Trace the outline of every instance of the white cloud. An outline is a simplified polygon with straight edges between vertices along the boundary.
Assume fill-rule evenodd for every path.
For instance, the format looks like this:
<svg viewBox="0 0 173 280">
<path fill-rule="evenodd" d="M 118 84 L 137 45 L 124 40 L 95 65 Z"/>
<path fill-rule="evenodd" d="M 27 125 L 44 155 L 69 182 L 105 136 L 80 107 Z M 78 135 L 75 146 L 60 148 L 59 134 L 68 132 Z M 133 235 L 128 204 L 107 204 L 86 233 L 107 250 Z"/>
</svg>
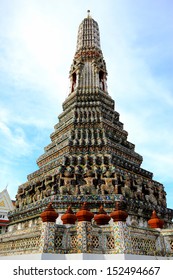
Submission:
<svg viewBox="0 0 173 280">
<path fill-rule="evenodd" d="M 27 141 L 25 134 L 22 128 L 17 127 L 12 130 L 5 124 L 6 123 L 0 122 L 0 136 L 2 137 L 3 141 L 1 141 L 1 148 L 5 150 L 4 151 L 8 152 L 9 155 L 12 155 L 16 157 L 20 156 L 27 156 L 31 151 L 31 147 Z M 8 143 L 6 146 L 5 143 Z"/>
</svg>

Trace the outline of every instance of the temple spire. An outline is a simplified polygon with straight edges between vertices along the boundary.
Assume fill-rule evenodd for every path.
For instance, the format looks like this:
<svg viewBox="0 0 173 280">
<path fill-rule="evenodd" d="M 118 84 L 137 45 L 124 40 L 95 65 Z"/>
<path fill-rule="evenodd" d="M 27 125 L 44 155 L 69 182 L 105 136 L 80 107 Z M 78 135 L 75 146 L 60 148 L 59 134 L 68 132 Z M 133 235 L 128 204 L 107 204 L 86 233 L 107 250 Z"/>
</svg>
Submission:
<svg viewBox="0 0 173 280">
<path fill-rule="evenodd" d="M 90 10 L 87 10 L 88 16 L 85 18 L 83 20 L 79 26 L 77 40 L 76 53 L 75 53 L 73 62 L 71 66 L 70 75 L 70 93 L 82 91 L 86 92 L 86 88 L 90 93 L 100 89 L 102 92 L 107 93 L 107 75 L 106 64 L 104 60 L 101 48 L 100 41 L 100 36 L 98 23 L 90 16 Z"/>
<path fill-rule="evenodd" d="M 36 225 L 35 220 L 40 214 L 43 221 L 43 235 L 46 248 L 53 250 L 55 240 L 56 252 L 77 252 L 79 248 L 99 250 L 105 251 L 98 242 L 107 244 L 109 235 L 110 240 L 109 244 L 113 244 L 112 252 L 116 251 L 114 240 L 111 238 L 121 234 L 128 240 L 123 242 L 121 250 L 127 250 L 129 239 L 129 232 L 125 223 L 128 215 L 127 223 L 133 225 L 146 226 L 149 219 L 149 225 L 157 228 L 162 226 L 163 222 L 158 217 L 164 217 L 165 224 L 172 225 L 173 210 L 166 209 L 166 195 L 163 185 L 152 179 L 153 174 L 141 168 L 142 156 L 135 152 L 135 145 L 128 141 L 128 133 L 123 129 L 123 124 L 119 119 L 119 114 L 115 109 L 115 104 L 107 90 L 107 77 L 106 64 L 99 44 L 100 40 L 98 24 L 94 19 L 86 16 L 79 27 L 77 50 L 74 56 L 70 72 L 70 93 L 63 104 L 63 111 L 58 117 L 59 121 L 54 127 L 54 132 L 50 135 L 51 141 L 44 149 L 44 153 L 38 158 L 37 162 L 39 169 L 28 175 L 28 181 L 20 186 L 16 195 L 15 211 L 9 214 L 12 229 L 23 220 L 21 228 L 29 228 Z M 97 224 L 103 226 L 108 224 L 111 216 L 114 222 L 107 233 L 108 225 L 98 232 L 94 225 L 93 232 L 91 221 L 97 208 L 101 205 L 105 205 L 105 211 L 102 207 L 94 218 Z M 67 212 L 62 217 L 63 224 L 74 224 L 73 228 L 62 226 L 58 229 L 55 224 L 58 214 L 55 210 L 61 215 L 68 206 Z M 49 246 L 44 235 L 48 232 L 48 236 L 53 236 Z M 159 215 L 154 214 L 150 220 L 150 214 L 154 207 Z M 49 202 L 54 203 L 49 205 L 44 212 L 41 212 Z M 67 242 L 67 248 L 63 247 L 65 238 Z M 75 215 L 68 204 L 72 204 Z M 38 231 L 40 231 L 40 223 L 38 219 Z M 76 217 L 79 224 L 75 226 Z M 153 241 L 157 233 L 153 233 Z M 153 231 L 147 230 L 146 235 Z M 77 232 L 78 236 L 71 236 Z M 127 207 L 128 213 L 123 209 Z M 83 242 L 77 243 L 82 238 Z M 85 201 L 81 209 L 81 203 Z M 89 246 L 95 243 L 99 245 Z M 143 251 L 147 250 L 144 245 Z M 94 241 L 90 240 L 94 236 Z M 16 232 L 14 236 L 16 240 Z"/>
<path fill-rule="evenodd" d="M 92 47 L 93 48 L 100 49 L 100 39 L 99 28 L 98 24 L 90 15 L 90 10 L 88 10 L 88 14 L 87 18 L 84 18 L 84 19 L 81 23 L 78 30 L 77 46 L 76 51 L 78 52 L 80 49 Z"/>
</svg>

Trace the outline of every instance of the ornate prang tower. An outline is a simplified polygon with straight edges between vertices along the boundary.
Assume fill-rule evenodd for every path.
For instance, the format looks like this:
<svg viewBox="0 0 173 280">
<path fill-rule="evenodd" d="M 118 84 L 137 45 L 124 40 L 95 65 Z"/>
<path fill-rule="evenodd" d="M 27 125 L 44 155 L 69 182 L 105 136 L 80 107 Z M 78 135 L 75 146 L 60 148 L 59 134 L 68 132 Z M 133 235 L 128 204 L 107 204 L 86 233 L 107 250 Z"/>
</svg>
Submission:
<svg viewBox="0 0 173 280">
<path fill-rule="evenodd" d="M 9 214 L 10 222 L 10 229 L 15 228 L 19 222 L 27 225 L 34 219 L 36 221 L 49 202 L 52 202 L 53 207 L 62 216 L 70 204 L 74 212 L 79 211 L 83 202 L 87 202 L 90 209 L 94 214 L 98 212 L 98 208 L 102 205 L 109 215 L 115 208 L 115 202 L 123 201 L 129 216 L 127 220 L 128 225 L 147 227 L 147 222 L 150 217 L 153 210 L 155 210 L 160 218 L 164 219 L 165 227 L 170 226 L 173 214 L 172 210 L 167 208 L 166 203 L 166 194 L 162 184 L 153 180 L 153 174 L 150 172 L 141 168 L 142 156 L 135 152 L 135 145 L 129 142 L 127 138 L 129 134 L 123 129 L 123 125 L 119 119 L 119 113 L 115 111 L 115 106 L 114 101 L 108 93 L 107 82 L 107 71 L 100 44 L 99 28 L 97 23 L 90 15 L 88 10 L 88 15 L 79 26 L 76 50 L 69 74 L 70 84 L 70 89 L 69 94 L 63 104 L 63 111 L 59 116 L 59 121 L 54 128 L 54 132 L 50 135 L 51 143 L 44 150 L 44 154 L 39 157 L 37 161 L 39 169 L 27 177 L 28 181 L 19 187 L 16 197 L 16 209 Z"/>
</svg>

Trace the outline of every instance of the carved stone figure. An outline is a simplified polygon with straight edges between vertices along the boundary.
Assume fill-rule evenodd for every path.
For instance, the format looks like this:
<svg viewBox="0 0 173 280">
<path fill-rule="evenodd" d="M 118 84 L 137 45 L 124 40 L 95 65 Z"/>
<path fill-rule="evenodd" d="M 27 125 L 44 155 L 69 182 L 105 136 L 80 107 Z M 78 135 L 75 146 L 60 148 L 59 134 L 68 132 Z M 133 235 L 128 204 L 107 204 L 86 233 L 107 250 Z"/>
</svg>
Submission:
<svg viewBox="0 0 173 280">
<path fill-rule="evenodd" d="M 16 207 L 17 208 L 21 208 L 23 205 L 23 201 L 21 197 L 22 196 L 18 196 L 18 197 L 16 201 L 16 205 L 15 203 Z"/>
<path fill-rule="evenodd" d="M 64 178 L 64 185 L 62 185 L 59 187 L 60 195 L 70 194 L 74 194 L 75 190 L 72 184 L 71 183 L 71 178 Z"/>
<path fill-rule="evenodd" d="M 54 177 L 50 175 L 48 175 L 47 177 L 46 175 L 45 182 L 45 186 L 47 189 L 48 186 L 51 187 L 54 181 Z"/>
<path fill-rule="evenodd" d="M 26 195 L 26 204 L 31 204 L 33 201 L 33 196 L 27 192 Z"/>
<path fill-rule="evenodd" d="M 16 204 L 16 208 L 21 208 L 23 205 L 23 201 L 22 196 L 24 193 L 24 188 L 19 188 L 16 196 L 16 202 L 15 206 Z"/>
<path fill-rule="evenodd" d="M 93 171 L 94 173 L 92 174 L 92 172 L 89 173 L 91 174 L 94 175 L 95 174 L 96 177 L 98 177 L 98 175 L 102 173 L 101 168 L 95 164 L 93 164 Z"/>
<path fill-rule="evenodd" d="M 66 171 L 64 173 L 65 176 L 68 177 L 72 177 L 74 172 L 74 167 L 72 166 L 67 166 Z"/>
<path fill-rule="evenodd" d="M 159 197 L 158 195 L 158 205 L 163 206 L 161 207 L 166 207 L 166 192 L 165 194 L 164 190 L 160 190 L 158 193 Z"/>
<path fill-rule="evenodd" d="M 125 196 L 129 197 L 133 197 L 133 193 L 131 189 L 132 184 L 131 181 L 131 180 L 129 176 L 126 176 L 124 183 L 124 186 L 121 187 L 121 191 L 123 195 L 123 196 L 127 197 Z"/>
<path fill-rule="evenodd" d="M 52 188 L 49 184 L 45 187 L 47 188 L 43 191 L 43 196 L 45 197 L 49 197 L 52 193 L 53 192 Z"/>
<path fill-rule="evenodd" d="M 114 165 L 110 164 L 109 166 L 109 170 L 113 177 L 114 176 L 115 176 L 116 169 Z"/>
<path fill-rule="evenodd" d="M 108 168 L 107 169 L 107 165 L 103 164 L 102 164 L 101 168 L 102 172 L 102 174 L 105 174 Z"/>
<path fill-rule="evenodd" d="M 37 186 L 35 194 L 33 196 L 33 200 L 34 202 L 38 201 L 42 199 L 42 194 L 39 189 Z"/>
<path fill-rule="evenodd" d="M 80 165 L 76 165 L 78 166 L 75 166 L 75 174 L 77 174 L 81 175 L 83 173 L 83 169 Z"/>
<path fill-rule="evenodd" d="M 147 185 L 148 186 L 148 190 L 149 194 L 145 195 L 145 197 L 146 201 L 152 204 L 157 205 L 157 200 L 155 196 L 154 195 L 154 186 L 153 182 L 150 181 Z"/>
<path fill-rule="evenodd" d="M 112 178 L 104 178 L 105 184 L 102 184 L 101 187 L 101 193 L 102 195 L 109 194 L 113 194 L 114 192 L 114 185 L 112 183 Z"/>
<path fill-rule="evenodd" d="M 133 187 L 137 188 L 136 189 L 136 191 L 134 192 L 134 196 L 137 200 L 138 199 L 142 200 L 143 198 L 143 191 L 142 193 L 143 185 L 143 179 L 141 177 L 137 177 L 139 178 L 135 178 L 137 179 L 133 181 Z"/>
<path fill-rule="evenodd" d="M 96 194 L 96 189 L 93 183 L 94 178 L 92 177 L 87 177 L 85 178 L 86 184 L 80 186 L 80 192 L 82 195 L 89 194 Z"/>
<path fill-rule="evenodd" d="M 33 201 L 33 194 L 32 194 L 34 186 L 32 184 L 28 187 L 27 188 L 25 191 L 25 199 L 24 204 L 28 204 L 27 205 L 32 203 Z"/>
</svg>

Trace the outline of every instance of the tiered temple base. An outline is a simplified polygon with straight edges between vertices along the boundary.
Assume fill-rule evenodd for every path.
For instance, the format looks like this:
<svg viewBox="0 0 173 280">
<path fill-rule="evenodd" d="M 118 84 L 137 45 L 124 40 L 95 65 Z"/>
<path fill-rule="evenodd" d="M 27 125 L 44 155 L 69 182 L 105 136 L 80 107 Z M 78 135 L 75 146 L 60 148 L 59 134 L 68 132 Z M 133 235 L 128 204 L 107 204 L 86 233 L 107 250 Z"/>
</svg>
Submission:
<svg viewBox="0 0 173 280">
<path fill-rule="evenodd" d="M 19 187 L 16 197 L 16 207 L 14 211 L 9 213 L 10 227 L 17 224 L 17 221 L 25 222 L 30 220 L 33 216 L 37 218 L 49 202 L 53 202 L 55 208 L 58 212 L 63 214 L 70 204 L 76 212 L 84 201 L 89 203 L 90 208 L 95 214 L 102 203 L 108 214 L 112 212 L 116 201 L 126 200 L 127 209 L 129 216 L 128 224 L 139 226 L 138 225 L 145 226 L 154 208 L 164 221 L 167 228 L 172 225 L 173 210 L 167 208 L 166 201 L 166 196 L 163 185 L 153 180 L 151 174 L 141 168 L 137 168 L 133 170 L 124 169 L 124 167 L 117 166 L 114 158 L 109 156 L 93 155 L 85 157 L 79 155 L 74 157 L 66 156 L 62 157 L 63 163 L 57 163 L 57 167 L 53 166 L 52 169 L 48 170 L 49 165 L 29 175 L 27 182 Z"/>
<path fill-rule="evenodd" d="M 41 217 L 28 225 L 28 227 L 16 230 L 11 233 L 9 232 L 1 236 L 0 251 L 0 259 L 69 259 L 111 259 L 173 259 L 173 229 L 160 229 L 163 225 L 162 221 L 157 216 L 155 212 L 149 222 L 150 226 L 158 228 L 148 228 L 128 226 L 126 222 L 127 213 L 123 210 L 115 209 L 109 216 L 102 206 L 96 215 L 89 211 L 85 202 L 80 211 L 74 214 L 70 206 L 65 214 L 60 217 L 61 221 L 66 224 L 56 224 L 56 220 L 58 215 L 50 204 L 42 213 Z M 13 240 L 10 239 L 12 234 Z M 109 217 L 112 217 L 111 222 Z"/>
</svg>

